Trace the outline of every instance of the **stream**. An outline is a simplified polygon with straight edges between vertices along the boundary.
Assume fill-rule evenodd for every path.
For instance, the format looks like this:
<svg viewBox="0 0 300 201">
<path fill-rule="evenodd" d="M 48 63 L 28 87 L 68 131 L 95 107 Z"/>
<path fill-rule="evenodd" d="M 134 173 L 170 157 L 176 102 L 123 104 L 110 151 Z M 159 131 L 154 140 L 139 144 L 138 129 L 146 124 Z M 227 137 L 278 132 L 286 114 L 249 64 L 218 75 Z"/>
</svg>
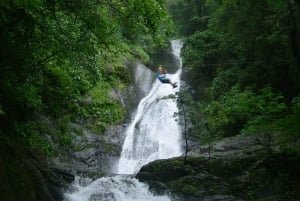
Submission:
<svg viewBox="0 0 300 201">
<path fill-rule="evenodd" d="M 155 79 L 148 94 L 146 93 L 145 97 L 141 99 L 124 134 L 125 139 L 119 161 L 112 168 L 113 176 L 102 177 L 93 181 L 89 181 L 86 177 L 83 183 L 82 178 L 76 177 L 71 189 L 65 193 L 65 201 L 172 201 L 168 195 L 155 195 L 150 192 L 147 185 L 138 181 L 134 176 L 140 169 L 144 165 L 152 161 L 159 159 L 165 159 L 182 155 L 182 144 L 181 127 L 175 120 L 174 113 L 179 112 L 175 100 L 163 98 L 169 95 L 174 94 L 180 90 L 180 79 L 182 62 L 180 57 L 180 53 L 182 46 L 182 40 L 171 40 L 171 50 L 177 65 L 177 71 L 173 74 L 167 74 L 167 77 L 177 82 L 178 87 L 174 89 L 171 85 L 162 83 Z M 144 76 L 149 77 L 149 75 L 143 75 L 143 73 L 137 73 L 138 76 Z M 148 71 L 150 75 L 155 76 L 152 71 Z M 138 68 L 144 68 L 141 64 Z"/>
</svg>

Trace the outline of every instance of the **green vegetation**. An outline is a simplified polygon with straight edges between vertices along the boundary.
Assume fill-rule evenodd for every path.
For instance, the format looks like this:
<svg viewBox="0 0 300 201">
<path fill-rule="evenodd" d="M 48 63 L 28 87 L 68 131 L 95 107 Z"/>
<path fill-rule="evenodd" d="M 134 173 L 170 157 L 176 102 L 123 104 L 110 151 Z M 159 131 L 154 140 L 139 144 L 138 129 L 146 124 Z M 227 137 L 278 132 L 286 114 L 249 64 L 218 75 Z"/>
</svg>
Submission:
<svg viewBox="0 0 300 201">
<path fill-rule="evenodd" d="M 285 1 L 273 1 L 265 0 L 257 2 L 253 1 L 242 2 L 238 0 L 223 1 L 207 0 L 193 0 L 187 1 L 183 0 L 174 2 L 169 1 L 169 9 L 172 15 L 176 28 L 181 36 L 185 38 L 185 43 L 182 54 L 184 70 L 188 72 L 189 84 L 197 91 L 193 95 L 194 99 L 187 104 L 194 105 L 192 111 L 199 111 L 190 113 L 191 121 L 195 123 L 192 133 L 205 134 L 205 124 L 215 138 L 226 137 L 241 134 L 274 135 L 276 134 L 276 140 L 283 147 L 287 148 L 289 143 L 295 143 L 299 138 L 299 127 L 294 123 L 299 121 L 298 103 L 300 88 L 299 78 L 300 74 L 300 50 L 300 14 L 300 6 L 298 1 L 291 0 Z"/>
<path fill-rule="evenodd" d="M 38 148 L 49 154 L 52 148 L 43 139 L 46 133 L 66 148 L 71 140 L 69 133 L 70 129 L 68 125 L 72 121 L 82 123 L 97 133 L 102 133 L 109 125 L 122 122 L 125 111 L 116 99 L 112 98 L 110 93 L 115 90 L 125 88 L 130 80 L 130 75 L 125 66 L 124 58 L 131 59 L 139 58 L 145 60 L 150 60 L 146 52 L 156 46 L 163 45 L 167 36 L 170 32 L 171 22 L 167 12 L 164 8 L 164 0 L 137 1 L 81 1 L 57 1 L 47 0 L 25 1 L 12 1 L 4 0 L 0 7 L 0 64 L 1 68 L 0 81 L 0 106 L 1 124 L 11 126 L 11 134 L 5 132 L 5 137 L 12 138 L 33 148 Z M 4 125 L 1 129 L 6 130 Z"/>
<path fill-rule="evenodd" d="M 174 193 L 173 195 L 185 198 L 184 200 L 202 200 L 211 198 L 218 196 L 224 197 L 229 196 L 251 201 L 275 200 L 282 201 L 298 200 L 299 196 L 299 154 L 283 152 L 265 156 L 260 154 L 252 155 L 232 155 L 228 157 L 220 158 L 213 158 L 209 160 L 203 157 L 188 157 L 184 163 L 181 157 L 163 160 L 158 160 L 150 163 L 143 167 L 137 175 L 138 180 L 149 182 L 150 189 L 159 191 L 163 187 Z"/>
<path fill-rule="evenodd" d="M 121 123 L 127 110 L 120 105 L 116 97 L 130 83 L 130 75 L 126 68 L 124 59 L 138 59 L 149 62 L 148 53 L 152 53 L 155 48 L 164 44 L 171 31 L 172 21 L 164 7 L 166 2 L 174 21 L 175 33 L 184 38 L 183 63 L 189 83 L 195 91 L 194 93 L 181 92 L 178 99 L 180 108 L 178 119 L 185 127 L 186 145 L 188 137 L 196 137 L 202 142 L 209 143 L 217 139 L 240 134 L 257 136 L 258 142 L 266 148 L 267 154 L 264 159 L 257 164 L 266 169 L 266 173 L 253 171 L 248 177 L 249 181 L 241 184 L 247 199 L 254 200 L 259 193 L 254 184 L 263 184 L 265 188 L 269 185 L 261 180 L 262 176 L 277 176 L 273 183 L 281 187 L 277 200 L 291 200 L 297 193 L 297 182 L 287 168 L 294 168 L 296 173 L 299 153 L 300 89 L 300 2 L 295 0 L 250 0 L 246 1 L 234 0 L 120 0 L 104 1 L 82 0 L 66 1 L 48 0 L 20 1 L 2 0 L 0 7 L 0 150 L 7 150 L 1 153 L 0 176 L 3 184 L 10 184 L 0 186 L 9 201 L 18 200 L 14 194 L 33 200 L 37 199 L 32 189 L 40 185 L 32 182 L 32 169 L 40 168 L 29 166 L 37 160 L 31 157 L 25 170 L 18 166 L 22 163 L 13 159 L 26 156 L 25 152 L 29 148 L 36 153 L 52 156 L 69 149 L 72 138 L 71 132 L 82 136 L 82 130 L 72 130 L 71 122 L 82 124 L 95 133 L 101 134 L 109 125 Z M 233 161 L 230 167 L 216 160 L 212 167 L 222 167 L 233 170 L 230 174 L 248 167 L 248 161 Z M 194 168 L 184 167 L 185 163 L 179 162 L 173 166 L 178 176 L 193 173 Z M 195 193 L 200 180 L 180 188 L 187 194 Z M 114 149 L 108 144 L 102 144 L 108 151 Z M 267 166 L 281 160 L 275 167 Z M 284 186 L 291 186 L 290 191 L 285 191 Z M 255 163 L 251 160 L 251 167 L 255 169 Z M 179 188 L 181 183 L 174 183 L 175 187 Z M 218 192 L 212 187 L 209 192 Z M 83 147 L 72 147 L 79 150 Z M 20 177 L 22 182 L 16 182 Z M 286 168 L 281 165 L 288 164 Z"/>
<path fill-rule="evenodd" d="M 293 0 L 282 1 L 278 0 L 245 1 L 235 0 L 178 0 L 168 2 L 168 8 L 172 16 L 177 33 L 185 42 L 182 52 L 183 62 L 183 70 L 186 71 L 187 80 L 193 90 L 178 93 L 180 114 L 183 115 L 181 122 L 185 128 L 185 138 L 195 138 L 202 144 L 209 144 L 222 138 L 238 135 L 253 135 L 257 141 L 257 145 L 262 145 L 263 151 L 256 153 L 245 153 L 245 159 L 233 160 L 225 157 L 219 160 L 208 157 L 208 172 L 222 179 L 228 178 L 220 182 L 209 176 L 200 180 L 201 170 L 198 176 L 189 175 L 178 180 L 172 184 L 176 193 L 181 188 L 184 195 L 199 197 L 197 193 L 213 192 L 212 195 L 225 194 L 224 190 L 247 200 L 299 200 L 299 189 L 298 174 L 300 146 L 299 124 L 300 116 L 299 102 L 300 88 L 300 5 L 299 1 Z M 185 156 L 185 165 L 190 162 Z M 201 166 L 201 160 L 194 165 Z M 187 119 L 192 125 L 184 123 Z M 207 185 L 212 187 L 205 190 Z M 196 191 L 192 189 L 205 189 Z"/>
<path fill-rule="evenodd" d="M 77 123 L 97 134 L 102 134 L 109 125 L 117 124 L 122 122 L 127 109 L 118 101 L 118 97 L 131 81 L 130 73 L 126 66 L 125 61 L 139 59 L 145 61 L 149 61 L 148 53 L 156 47 L 163 46 L 171 30 L 171 21 L 165 8 L 165 0 L 132 1 L 128 0 L 99 1 L 89 0 L 76 0 L 72 1 L 44 0 L 25 1 L 15 0 L 2 0 L 0 7 L 0 141 L 0 175 L 1 181 L 0 189 L 1 199 L 6 201 L 25 200 L 54 200 L 47 191 L 48 179 L 52 174 L 45 164 L 38 164 L 38 154 L 43 160 L 46 156 L 53 156 L 60 155 L 71 150 L 80 150 L 85 147 L 77 146 L 71 148 L 74 135 L 82 135 L 83 131 L 80 126 L 74 127 L 72 123 Z M 112 146 L 104 143 L 103 147 L 108 151 L 114 150 Z"/>
</svg>

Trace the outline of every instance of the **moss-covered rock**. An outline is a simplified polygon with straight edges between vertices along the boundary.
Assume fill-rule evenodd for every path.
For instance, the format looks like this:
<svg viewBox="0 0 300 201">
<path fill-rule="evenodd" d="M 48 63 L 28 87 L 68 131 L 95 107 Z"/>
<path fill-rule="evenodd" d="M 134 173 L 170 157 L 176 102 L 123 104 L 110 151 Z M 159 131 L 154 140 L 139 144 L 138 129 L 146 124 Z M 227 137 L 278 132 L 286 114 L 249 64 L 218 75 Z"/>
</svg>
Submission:
<svg viewBox="0 0 300 201">
<path fill-rule="evenodd" d="M 230 193 L 230 186 L 227 181 L 220 177 L 214 175 L 209 172 L 209 167 L 207 159 L 201 157 L 196 158 L 190 158 L 186 161 L 182 158 L 171 159 L 163 160 L 156 161 L 145 166 L 144 166 L 136 176 L 139 180 L 147 182 L 150 186 L 153 192 L 159 192 L 161 187 L 165 185 L 165 191 L 169 191 L 182 199 L 188 199 L 199 198 L 203 199 L 208 196 L 223 195 L 222 197 L 229 193 Z"/>
<path fill-rule="evenodd" d="M 170 191 L 173 195 L 181 200 L 207 200 L 211 201 L 216 200 L 225 201 L 250 200 L 269 201 L 267 200 L 294 201 L 298 201 L 300 197 L 300 158 L 299 154 L 282 152 L 267 154 L 258 150 L 255 153 L 249 154 L 247 152 L 235 154 L 229 148 L 222 151 L 231 153 L 214 154 L 211 158 L 203 156 L 195 157 L 188 157 L 186 161 L 182 158 L 178 158 L 155 161 L 143 167 L 136 176 L 140 180 L 148 183 L 153 192 L 159 192 L 163 189 L 166 192 Z"/>
<path fill-rule="evenodd" d="M 154 180 L 160 181 L 162 182 L 166 182 L 186 176 L 193 173 L 191 172 L 193 171 L 189 166 L 185 166 L 183 160 L 181 158 L 170 160 L 158 160 L 143 167 L 140 171 L 137 176 L 141 181 Z"/>
</svg>

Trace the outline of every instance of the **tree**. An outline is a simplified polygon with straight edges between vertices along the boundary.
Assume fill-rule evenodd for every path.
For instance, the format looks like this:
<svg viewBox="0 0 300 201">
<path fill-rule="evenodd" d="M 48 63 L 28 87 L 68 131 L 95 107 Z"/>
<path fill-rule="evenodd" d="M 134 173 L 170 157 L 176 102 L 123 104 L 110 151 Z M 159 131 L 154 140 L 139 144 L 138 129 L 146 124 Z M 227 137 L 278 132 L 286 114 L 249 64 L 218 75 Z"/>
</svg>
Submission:
<svg viewBox="0 0 300 201">
<path fill-rule="evenodd" d="M 170 22 L 162 0 L 140 1 L 96 1 L 90 0 L 86 1 L 80 0 L 72 1 L 38 0 L 36 1 L 4 1 L 0 7 L 1 12 L 0 25 L 0 40 L 1 44 L 0 51 L 1 72 L 0 79 L 0 105 L 5 115 L 12 119 L 26 119 L 35 112 L 46 111 L 63 111 L 68 108 L 70 101 L 79 98 L 84 94 L 101 79 L 105 79 L 105 75 L 110 68 L 110 64 L 119 60 L 124 56 L 129 56 L 131 51 L 130 46 L 145 40 L 149 45 L 153 44 L 160 45 L 168 34 Z"/>
<path fill-rule="evenodd" d="M 299 39 L 297 34 L 299 30 L 299 2 L 291 0 L 283 1 L 278 0 L 274 1 L 266 0 L 257 2 L 253 0 L 247 1 L 232 0 L 222 1 L 208 0 L 204 1 L 200 0 L 184 1 L 176 2 L 172 10 L 175 26 L 185 20 L 184 30 L 180 30 L 182 35 L 186 35 L 185 44 L 182 51 L 184 69 L 187 73 L 188 82 L 196 92 L 195 96 L 202 106 L 201 108 L 209 129 L 218 136 L 231 136 L 241 133 L 265 133 L 263 127 L 273 134 L 280 131 L 275 125 L 280 119 L 297 115 L 291 114 L 291 101 L 300 93 L 300 84 L 295 77 L 299 77 L 298 60 Z M 178 16 L 191 12 L 189 19 L 207 19 L 198 22 L 196 26 L 194 21 L 186 20 L 186 18 L 178 19 Z M 203 8 L 195 12 L 191 6 L 198 2 L 197 8 Z M 179 5 L 184 5 L 181 11 Z M 202 117 L 198 115 L 198 122 Z M 190 27 L 196 27 L 191 31 Z"/>
<path fill-rule="evenodd" d="M 1 125 L 7 124 L 12 125 L 5 137 L 12 137 L 29 146 L 36 145 L 45 147 L 38 138 L 42 138 L 47 130 L 44 121 L 46 115 L 60 131 L 50 133 L 59 133 L 58 137 L 64 147 L 71 139 L 67 129 L 69 121 L 87 123 L 87 127 L 100 133 L 109 125 L 120 121 L 123 111 L 116 101 L 108 101 L 109 90 L 122 82 L 126 84 L 129 72 L 125 70 L 124 58 L 132 58 L 138 54 L 144 54 L 150 47 L 163 45 L 170 31 L 171 21 L 164 6 L 165 0 L 134 1 L 128 0 L 99 1 L 91 0 L 64 0 L 60 1 L 56 0 L 15 1 L 3 0 L 0 6 L 0 115 Z M 86 101 L 96 97 L 94 88 L 100 91 L 101 100 Z M 97 124 L 93 123 L 97 120 Z"/>
</svg>

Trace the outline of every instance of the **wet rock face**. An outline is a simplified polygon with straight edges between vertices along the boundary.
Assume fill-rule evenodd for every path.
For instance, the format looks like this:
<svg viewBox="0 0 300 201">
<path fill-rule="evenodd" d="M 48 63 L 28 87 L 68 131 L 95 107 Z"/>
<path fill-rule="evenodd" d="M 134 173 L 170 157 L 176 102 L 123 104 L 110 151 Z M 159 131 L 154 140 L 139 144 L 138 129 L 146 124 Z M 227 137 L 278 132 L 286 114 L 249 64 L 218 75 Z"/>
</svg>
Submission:
<svg viewBox="0 0 300 201">
<path fill-rule="evenodd" d="M 175 199 L 182 201 L 206 200 L 209 201 L 240 201 L 244 200 L 231 193 L 231 187 L 228 182 L 224 178 L 217 176 L 209 171 L 208 161 L 204 158 L 200 158 L 188 159 L 185 163 L 182 157 L 176 159 L 172 159 L 156 161 L 144 166 L 136 176 L 141 181 L 148 183 L 152 191 L 158 194 L 161 194 L 165 192 L 171 192 Z"/>
<path fill-rule="evenodd" d="M 82 131 L 80 135 L 73 133 L 71 134 L 74 136 L 71 145 L 72 149 L 66 154 L 50 159 L 49 162 L 49 166 L 60 170 L 68 171 L 80 175 L 88 176 L 94 178 L 96 178 L 110 172 L 113 165 L 118 158 L 121 151 L 123 140 L 122 134 L 124 129 L 125 125 L 111 126 L 104 134 L 100 135 L 94 134 L 79 125 L 73 124 L 73 127 Z"/>
<path fill-rule="evenodd" d="M 186 201 L 232 201 L 255 200 L 296 200 L 300 195 L 300 159 L 299 154 L 279 152 L 271 154 L 267 154 L 263 147 L 257 145 L 251 136 L 237 136 L 236 137 L 228 138 L 214 144 L 210 150 L 206 147 L 201 147 L 201 151 L 196 154 L 195 149 L 185 162 L 183 157 L 156 161 L 144 166 L 136 176 L 140 181 L 147 182 L 154 193 L 161 194 L 167 192 L 171 192 L 175 200 Z"/>
<path fill-rule="evenodd" d="M 74 132 L 70 133 L 73 136 L 72 141 L 71 148 L 68 153 L 56 157 L 49 160 L 50 167 L 52 167 L 85 176 L 93 178 L 97 178 L 106 174 L 112 173 L 114 164 L 119 158 L 125 137 L 123 134 L 126 127 L 126 123 L 123 124 L 110 126 L 104 133 L 97 134 L 93 133 L 82 125 L 72 124 Z M 153 81 L 155 78 L 154 73 L 140 63 L 132 63 L 128 66 L 132 73 L 132 84 L 125 89 L 114 88 L 110 93 L 111 98 L 117 100 L 121 105 L 129 114 L 133 106 L 135 107 L 139 100 L 151 89 Z M 131 117 L 127 117 L 128 120 Z"/>
<path fill-rule="evenodd" d="M 264 148 L 262 146 L 257 144 L 254 136 L 249 136 L 243 135 L 245 136 L 235 136 L 226 138 L 221 141 L 217 142 L 211 146 L 211 148 L 210 149 L 208 145 L 206 146 L 196 146 L 192 147 L 192 149 L 188 154 L 188 156 L 195 156 L 195 157 L 199 156 L 216 158 L 231 157 L 238 157 L 236 156 L 244 157 L 248 157 L 248 155 L 254 154 L 258 151 L 260 151 Z"/>
</svg>

